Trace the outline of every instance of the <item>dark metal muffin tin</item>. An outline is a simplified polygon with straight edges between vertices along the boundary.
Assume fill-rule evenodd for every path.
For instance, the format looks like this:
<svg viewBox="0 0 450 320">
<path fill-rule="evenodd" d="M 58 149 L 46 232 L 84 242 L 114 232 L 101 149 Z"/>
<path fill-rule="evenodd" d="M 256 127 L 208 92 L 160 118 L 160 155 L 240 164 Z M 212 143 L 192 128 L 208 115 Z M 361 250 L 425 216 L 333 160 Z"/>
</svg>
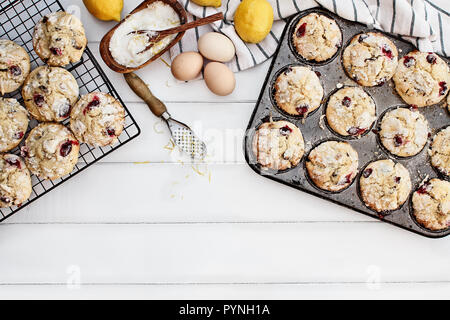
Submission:
<svg viewBox="0 0 450 320">
<path fill-rule="evenodd" d="M 441 238 L 450 235 L 450 229 L 439 231 L 432 231 L 423 227 L 416 222 L 412 214 L 411 199 L 413 193 L 425 178 L 434 178 L 449 179 L 442 176 L 431 166 L 428 151 L 431 139 L 439 130 L 450 124 L 450 116 L 446 109 L 442 108 L 442 103 L 434 106 L 422 108 L 418 110 L 426 117 L 431 131 L 431 136 L 425 148 L 416 156 L 407 158 L 398 157 L 391 154 L 381 146 L 376 130 L 372 130 L 358 139 L 340 137 L 328 127 L 325 115 L 326 102 L 331 94 L 335 92 L 338 83 L 345 85 L 357 85 L 346 74 L 342 66 L 342 53 L 349 40 L 357 34 L 375 30 L 361 24 L 345 20 L 328 11 L 320 9 L 312 9 L 300 13 L 289 21 L 284 31 L 254 111 L 249 123 L 244 142 L 244 148 L 246 160 L 252 169 L 257 173 L 265 177 L 319 197 L 424 236 L 432 238 Z M 413 187 L 409 198 L 402 207 L 397 210 L 380 214 L 365 206 L 361 199 L 359 192 L 359 179 L 364 167 L 371 162 L 382 159 L 391 159 L 404 165 L 409 171 Z M 310 151 L 320 143 L 327 140 L 348 141 L 359 154 L 359 172 L 351 186 L 341 192 L 335 193 L 323 191 L 312 184 L 305 169 L 305 160 Z M 294 168 L 278 172 L 273 170 L 262 169 L 258 164 L 252 149 L 252 143 L 255 131 L 261 124 L 268 121 L 271 117 L 275 120 L 287 120 L 298 126 L 301 130 L 305 141 L 305 155 L 300 163 Z M 299 117 L 289 115 L 279 109 L 274 103 L 272 98 L 273 88 L 273 81 L 282 69 L 291 64 L 309 66 L 315 71 L 320 73 L 320 79 L 324 88 L 325 96 L 319 111 L 311 113 L 304 121 Z M 308 62 L 301 59 L 293 51 L 291 41 L 292 34 L 299 19 L 312 12 L 323 14 L 333 18 L 339 25 L 343 34 L 343 45 L 335 56 L 325 63 Z M 395 91 L 393 81 L 391 80 L 379 87 L 361 87 L 375 100 L 378 119 L 375 123 L 374 128 L 378 125 L 379 118 L 386 110 L 395 106 L 405 106 L 405 104 Z M 399 58 L 417 48 L 401 39 L 385 34 L 399 48 Z"/>
</svg>

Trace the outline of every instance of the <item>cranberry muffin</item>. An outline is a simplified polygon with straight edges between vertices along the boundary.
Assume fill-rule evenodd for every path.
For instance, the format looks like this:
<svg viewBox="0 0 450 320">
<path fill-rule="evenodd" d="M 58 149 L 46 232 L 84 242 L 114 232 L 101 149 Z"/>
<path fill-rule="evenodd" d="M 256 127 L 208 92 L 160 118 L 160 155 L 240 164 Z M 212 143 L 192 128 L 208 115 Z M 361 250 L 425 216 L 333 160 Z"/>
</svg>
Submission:
<svg viewBox="0 0 450 320">
<path fill-rule="evenodd" d="M 359 159 L 358 154 L 349 143 L 345 142 L 331 141 L 327 141 L 314 148 L 310 153 L 306 161 L 306 168 L 310 178 L 316 186 L 323 190 L 334 192 L 338 192 L 346 188 L 352 183 L 358 172 Z"/>
<path fill-rule="evenodd" d="M 398 64 L 398 51 L 394 43 L 381 33 L 370 32 L 359 34 L 354 37 L 344 51 L 343 56 L 343 62 L 344 68 L 348 76 L 361 85 L 369 87 L 382 85 L 393 77 Z"/>
<path fill-rule="evenodd" d="M 380 124 L 380 128 L 379 134 L 382 145 L 390 152 L 395 155 L 402 157 L 409 157 L 414 156 L 421 152 L 428 140 L 429 130 L 428 123 L 424 116 L 419 111 L 411 110 L 408 108 L 400 107 L 387 112 L 384 116 Z"/>
<path fill-rule="evenodd" d="M 310 61 L 321 62 L 327 61 L 333 57 L 342 45 L 342 34 L 340 28 L 334 20 L 324 15 L 315 13 L 310 13 L 299 20 L 292 35 L 292 42 L 295 49 L 298 54 L 305 59 Z"/>
<path fill-rule="evenodd" d="M 66 12 L 54 12 L 43 17 L 37 24 L 34 30 L 33 41 L 34 50 L 43 61 L 50 66 L 61 67 L 80 61 L 87 44 L 87 39 L 85 35 L 85 31 L 82 22 L 76 17 Z"/>
<path fill-rule="evenodd" d="M 82 96 L 81 98 L 72 110 L 70 124 L 70 128 L 80 142 L 86 143 L 92 146 L 99 147 L 111 145 L 117 142 L 119 137 L 123 131 L 125 122 L 125 111 L 121 103 L 109 94 L 99 92 L 95 92 Z"/>
<path fill-rule="evenodd" d="M 324 90 L 316 73 L 307 67 L 297 66 L 291 66 L 281 73 L 276 80 L 274 87 L 274 98 L 278 107 L 288 114 L 305 118 L 312 112 L 320 107 L 324 94 Z"/>
<path fill-rule="evenodd" d="M 434 136 L 429 153 L 431 158 L 431 163 L 434 168 L 447 177 L 450 176 L 450 125 L 444 129 L 441 130 Z"/>
<path fill-rule="evenodd" d="M 18 146 L 24 137 L 28 127 L 29 122 L 28 113 L 26 109 L 20 105 L 20 103 L 15 99 L 0 98 L 0 152 L 6 152 L 11 150 Z"/>
<path fill-rule="evenodd" d="M 30 71 L 30 58 L 25 49 L 12 41 L 5 39 L 0 39 L 0 94 L 3 95 L 7 93 L 10 93 L 20 88 L 28 75 Z"/>
<path fill-rule="evenodd" d="M 450 227 L 450 182 L 438 179 L 431 179 L 419 187 L 419 189 L 414 192 L 412 199 L 413 213 L 416 220 L 419 224 L 428 229 L 435 231 L 445 230 Z"/>
<path fill-rule="evenodd" d="M 253 142 L 253 151 L 257 161 L 263 169 L 282 170 L 292 168 L 298 165 L 304 154 L 304 142 L 302 134 L 299 128 L 295 125 L 287 121 L 281 121 L 271 122 L 273 121 L 262 124 L 257 130 Z"/>
<path fill-rule="evenodd" d="M 327 104 L 326 115 L 327 122 L 331 129 L 341 136 L 350 137 L 359 137 L 368 131 L 376 119 L 376 108 L 374 100 L 363 90 L 358 87 L 345 87 L 335 92 L 329 99 Z"/>
<path fill-rule="evenodd" d="M 395 85 L 396 91 L 407 104 L 414 105 L 418 107 L 430 106 L 438 103 L 442 101 L 448 93 L 450 80 L 449 68 L 446 62 L 437 55 L 433 53 L 413 51 L 406 55 L 400 60 L 397 71 L 393 78 Z"/>
<path fill-rule="evenodd" d="M 360 178 L 360 194 L 366 206 L 379 213 L 383 213 L 399 209 L 407 200 L 412 187 L 410 175 L 407 169 L 401 164 L 389 159 L 390 160 L 380 160 L 370 163 L 363 171 Z"/>
<path fill-rule="evenodd" d="M 78 160 L 80 146 L 74 135 L 63 125 L 55 123 L 42 123 L 31 131 L 25 142 L 21 150 L 27 166 L 30 171 L 41 179 L 46 179 L 55 180 L 64 176 L 72 172 Z"/>
<path fill-rule="evenodd" d="M 22 94 L 26 108 L 34 118 L 41 122 L 61 122 L 70 116 L 71 109 L 78 99 L 79 95 L 79 87 L 77 82 L 73 75 L 68 71 L 62 68 L 55 67 L 41 66 L 32 71 L 26 80 L 22 90 Z"/>
<path fill-rule="evenodd" d="M 2 154 L 0 157 L 0 208 L 4 208 L 21 205 L 24 202 L 31 196 L 32 190 L 32 186 L 30 174 L 23 160 L 19 156 L 11 154 Z"/>
</svg>

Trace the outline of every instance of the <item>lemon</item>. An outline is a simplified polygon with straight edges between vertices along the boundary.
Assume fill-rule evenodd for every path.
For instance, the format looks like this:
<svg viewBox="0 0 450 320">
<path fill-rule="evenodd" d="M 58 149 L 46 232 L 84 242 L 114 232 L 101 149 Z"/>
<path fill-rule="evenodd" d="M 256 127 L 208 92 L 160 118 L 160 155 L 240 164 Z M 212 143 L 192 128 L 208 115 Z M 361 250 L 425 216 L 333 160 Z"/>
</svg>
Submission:
<svg viewBox="0 0 450 320">
<path fill-rule="evenodd" d="M 108 21 L 112 20 L 119 21 L 121 20 L 121 12 L 123 8 L 123 0 L 83 0 L 84 3 L 89 12 L 97 18 L 101 20 Z"/>
<path fill-rule="evenodd" d="M 267 0 L 243 0 L 237 9 L 234 18 L 235 28 L 238 34 L 244 42 L 255 43 L 259 43 L 268 35 L 272 27 L 274 16 L 272 7 Z"/>
<path fill-rule="evenodd" d="M 221 0 L 193 0 L 191 1 L 198 5 L 208 7 L 220 7 L 221 5 Z"/>
</svg>

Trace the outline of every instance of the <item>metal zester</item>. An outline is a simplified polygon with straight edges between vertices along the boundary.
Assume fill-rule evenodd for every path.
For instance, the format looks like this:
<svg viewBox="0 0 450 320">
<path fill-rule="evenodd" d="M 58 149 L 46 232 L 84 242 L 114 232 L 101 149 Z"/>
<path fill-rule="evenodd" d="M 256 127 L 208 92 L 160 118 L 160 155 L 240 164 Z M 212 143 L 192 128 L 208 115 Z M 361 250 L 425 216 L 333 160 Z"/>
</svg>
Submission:
<svg viewBox="0 0 450 320">
<path fill-rule="evenodd" d="M 185 153 L 191 156 L 192 159 L 197 160 L 203 160 L 207 153 L 206 144 L 199 139 L 195 134 L 187 125 L 172 118 L 163 102 L 154 96 L 148 87 L 143 81 L 143 80 L 133 73 L 124 74 L 125 79 L 130 87 L 139 97 L 145 101 L 154 115 L 163 119 L 167 124 L 174 140 L 175 144 Z"/>
</svg>

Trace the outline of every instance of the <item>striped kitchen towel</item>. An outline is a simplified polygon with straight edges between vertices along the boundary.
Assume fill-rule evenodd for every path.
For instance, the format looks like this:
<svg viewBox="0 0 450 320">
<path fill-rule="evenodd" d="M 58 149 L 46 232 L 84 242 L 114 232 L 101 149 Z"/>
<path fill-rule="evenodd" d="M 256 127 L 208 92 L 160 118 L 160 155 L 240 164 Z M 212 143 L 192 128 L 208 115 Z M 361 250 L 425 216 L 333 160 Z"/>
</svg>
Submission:
<svg viewBox="0 0 450 320">
<path fill-rule="evenodd" d="M 288 18 L 300 11 L 316 7 L 323 7 L 346 19 L 366 24 L 387 32 L 400 35 L 412 43 L 422 51 L 433 51 L 448 57 L 450 53 L 450 0 L 269 0 L 274 10 L 275 21 L 269 35 L 260 44 L 249 44 L 242 41 L 237 34 L 233 26 L 233 16 L 241 0 L 222 0 L 221 8 L 203 7 L 199 6 L 188 0 L 178 0 L 188 12 L 190 21 L 210 15 L 220 11 L 224 12 L 225 20 L 188 31 L 181 41 L 170 50 L 172 59 L 182 51 L 197 51 L 197 39 L 203 34 L 214 30 L 222 33 L 229 37 L 235 44 L 237 54 L 235 59 L 229 63 L 229 67 L 236 72 L 250 68 L 269 59 L 274 53 Z"/>
</svg>

